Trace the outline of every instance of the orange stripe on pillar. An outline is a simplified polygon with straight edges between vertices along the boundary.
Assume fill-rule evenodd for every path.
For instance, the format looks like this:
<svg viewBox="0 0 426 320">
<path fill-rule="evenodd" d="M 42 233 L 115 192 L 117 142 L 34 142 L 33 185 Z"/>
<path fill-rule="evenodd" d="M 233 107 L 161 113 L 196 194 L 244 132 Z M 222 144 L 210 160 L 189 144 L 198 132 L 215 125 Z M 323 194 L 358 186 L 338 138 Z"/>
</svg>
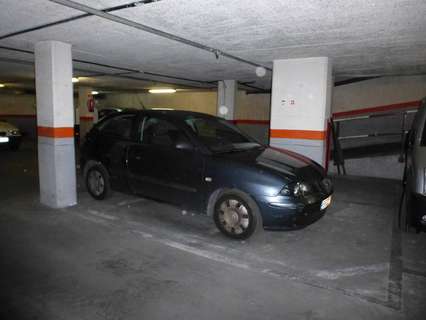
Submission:
<svg viewBox="0 0 426 320">
<path fill-rule="evenodd" d="M 281 138 L 296 139 L 317 140 L 325 140 L 326 138 L 326 131 L 301 130 L 296 130 L 276 129 L 271 129 L 270 132 L 270 137 L 273 138 Z"/>
<path fill-rule="evenodd" d="M 38 126 L 37 129 L 38 136 L 54 138 L 67 138 L 74 137 L 74 128 L 70 127 L 59 127 L 55 128 L 51 127 L 46 127 Z"/>
</svg>

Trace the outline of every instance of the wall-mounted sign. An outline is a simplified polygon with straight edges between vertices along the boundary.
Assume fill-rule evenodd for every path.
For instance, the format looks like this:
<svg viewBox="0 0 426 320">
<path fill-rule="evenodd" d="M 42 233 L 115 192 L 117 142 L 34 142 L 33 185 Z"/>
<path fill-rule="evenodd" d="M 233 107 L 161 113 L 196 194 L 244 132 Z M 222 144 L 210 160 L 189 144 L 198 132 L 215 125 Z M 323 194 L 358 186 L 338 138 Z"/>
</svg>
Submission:
<svg viewBox="0 0 426 320">
<path fill-rule="evenodd" d="M 89 112 L 94 112 L 95 102 L 94 98 L 92 97 L 90 97 L 87 101 L 87 107 Z"/>
</svg>

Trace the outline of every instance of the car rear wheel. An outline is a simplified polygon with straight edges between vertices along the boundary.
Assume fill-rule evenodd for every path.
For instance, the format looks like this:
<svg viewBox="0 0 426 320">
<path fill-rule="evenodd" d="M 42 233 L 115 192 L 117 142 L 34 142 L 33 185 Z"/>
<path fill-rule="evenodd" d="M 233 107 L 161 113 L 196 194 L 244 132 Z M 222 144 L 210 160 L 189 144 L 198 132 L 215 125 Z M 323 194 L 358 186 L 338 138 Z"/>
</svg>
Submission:
<svg viewBox="0 0 426 320">
<path fill-rule="evenodd" d="M 255 202 L 249 197 L 239 192 L 231 192 L 221 195 L 216 201 L 214 209 L 214 220 L 217 227 L 222 233 L 231 238 L 236 239 L 247 239 L 256 231 L 262 228 L 262 219 L 258 208 Z"/>
<path fill-rule="evenodd" d="M 101 165 L 97 164 L 92 166 L 87 170 L 86 177 L 86 186 L 88 191 L 92 197 L 98 200 L 102 200 L 106 198 L 110 195 L 111 191 L 109 179 L 109 175 L 106 169 Z"/>
</svg>

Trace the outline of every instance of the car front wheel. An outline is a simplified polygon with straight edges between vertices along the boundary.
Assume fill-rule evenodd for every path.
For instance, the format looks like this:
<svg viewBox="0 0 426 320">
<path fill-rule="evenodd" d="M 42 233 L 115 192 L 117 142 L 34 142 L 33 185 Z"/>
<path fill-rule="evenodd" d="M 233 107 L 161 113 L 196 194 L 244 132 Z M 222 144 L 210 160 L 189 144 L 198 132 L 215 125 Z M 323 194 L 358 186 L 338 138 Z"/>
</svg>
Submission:
<svg viewBox="0 0 426 320">
<path fill-rule="evenodd" d="M 262 228 L 262 219 L 258 208 L 255 202 L 249 197 L 244 194 L 237 192 L 230 192 L 222 195 L 216 201 L 214 209 L 214 220 L 216 225 L 221 232 L 227 236 L 234 239 L 247 239 L 256 231 Z"/>
</svg>

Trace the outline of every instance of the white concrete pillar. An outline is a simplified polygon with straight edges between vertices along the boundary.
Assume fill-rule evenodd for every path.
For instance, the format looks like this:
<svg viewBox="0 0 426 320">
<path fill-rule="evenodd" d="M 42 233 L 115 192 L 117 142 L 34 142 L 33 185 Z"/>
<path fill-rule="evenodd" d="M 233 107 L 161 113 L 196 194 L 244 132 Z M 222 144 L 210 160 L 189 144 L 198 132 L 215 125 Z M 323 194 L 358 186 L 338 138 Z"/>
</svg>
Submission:
<svg viewBox="0 0 426 320">
<path fill-rule="evenodd" d="M 56 41 L 42 41 L 35 44 L 35 63 L 36 85 L 37 117 L 38 147 L 38 155 L 40 194 L 41 203 L 51 207 L 57 208 L 75 205 L 77 201 L 76 190 L 76 174 L 74 140 L 74 108 L 73 104 L 72 63 L 71 45 Z"/>
<path fill-rule="evenodd" d="M 218 88 L 217 111 L 217 115 L 227 120 L 234 120 L 235 116 L 235 112 L 236 108 L 235 109 L 236 97 L 238 88 L 238 84 L 236 80 L 223 80 L 218 82 Z"/>
<path fill-rule="evenodd" d="M 327 122 L 330 116 L 332 79 L 331 64 L 327 57 L 318 57 L 314 58 L 275 60 L 273 66 L 270 136 L 270 146 L 286 149 L 302 154 L 316 161 L 324 166 L 326 162 Z"/>
</svg>

